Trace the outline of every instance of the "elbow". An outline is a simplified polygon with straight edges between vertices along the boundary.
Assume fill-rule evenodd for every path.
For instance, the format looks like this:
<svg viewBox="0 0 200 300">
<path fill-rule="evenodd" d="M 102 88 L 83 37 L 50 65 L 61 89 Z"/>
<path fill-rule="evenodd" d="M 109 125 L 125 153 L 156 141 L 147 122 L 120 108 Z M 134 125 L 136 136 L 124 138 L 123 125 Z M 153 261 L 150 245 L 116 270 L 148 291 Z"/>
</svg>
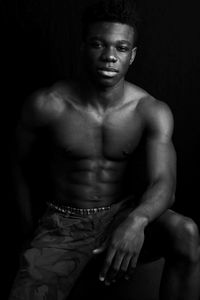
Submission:
<svg viewBox="0 0 200 300">
<path fill-rule="evenodd" d="M 176 176 L 171 177 L 173 178 L 173 181 L 170 181 L 172 186 L 171 189 L 170 203 L 170 207 L 174 205 L 176 198 Z"/>
<path fill-rule="evenodd" d="M 170 180 L 166 180 L 166 188 L 168 196 L 168 205 L 170 209 L 173 205 L 174 205 L 176 197 L 175 198 L 176 188 L 176 183 L 174 179 L 174 181 Z"/>
<path fill-rule="evenodd" d="M 175 201 L 175 191 L 170 198 L 170 207 L 172 207 L 174 205 Z"/>
</svg>

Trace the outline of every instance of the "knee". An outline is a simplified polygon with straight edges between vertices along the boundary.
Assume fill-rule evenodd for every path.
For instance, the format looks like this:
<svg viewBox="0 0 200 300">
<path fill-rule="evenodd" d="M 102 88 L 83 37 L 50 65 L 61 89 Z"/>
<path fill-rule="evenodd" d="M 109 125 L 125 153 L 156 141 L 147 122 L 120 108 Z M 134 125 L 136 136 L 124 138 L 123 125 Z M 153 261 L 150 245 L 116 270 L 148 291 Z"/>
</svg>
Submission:
<svg viewBox="0 0 200 300">
<path fill-rule="evenodd" d="M 190 218 L 182 217 L 182 218 L 179 223 L 178 221 L 177 228 L 174 232 L 175 232 L 176 239 L 174 243 L 175 247 L 176 254 L 180 257 L 191 263 L 197 263 L 200 259 L 200 252 L 199 247 L 200 249 L 199 241 L 200 243 L 199 236 L 199 232 L 197 224 L 191 219 Z"/>
</svg>

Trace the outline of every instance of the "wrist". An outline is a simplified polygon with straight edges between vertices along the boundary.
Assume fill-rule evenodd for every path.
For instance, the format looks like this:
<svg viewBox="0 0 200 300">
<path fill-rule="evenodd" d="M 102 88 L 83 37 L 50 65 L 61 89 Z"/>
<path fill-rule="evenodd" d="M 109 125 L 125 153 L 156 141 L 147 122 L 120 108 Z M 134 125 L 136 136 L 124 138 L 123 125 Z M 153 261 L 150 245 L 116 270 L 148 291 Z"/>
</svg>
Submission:
<svg viewBox="0 0 200 300">
<path fill-rule="evenodd" d="M 142 214 L 138 214 L 138 213 L 133 212 L 131 213 L 130 213 L 128 217 L 133 223 L 133 224 L 137 224 L 137 225 L 142 227 L 144 228 L 149 224 L 149 220 L 148 217 Z"/>
</svg>

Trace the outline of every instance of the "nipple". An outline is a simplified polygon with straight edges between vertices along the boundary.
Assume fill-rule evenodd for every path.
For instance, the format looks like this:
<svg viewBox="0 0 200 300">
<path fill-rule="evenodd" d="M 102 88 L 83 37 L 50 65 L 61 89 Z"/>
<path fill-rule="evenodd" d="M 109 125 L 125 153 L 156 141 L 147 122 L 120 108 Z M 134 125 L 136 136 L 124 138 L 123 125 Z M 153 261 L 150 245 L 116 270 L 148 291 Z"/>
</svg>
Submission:
<svg viewBox="0 0 200 300">
<path fill-rule="evenodd" d="M 130 154 L 131 150 L 131 145 L 129 142 L 126 146 L 126 147 L 122 152 L 123 155 L 126 156 Z"/>
<path fill-rule="evenodd" d="M 129 153 L 129 151 L 127 150 L 123 150 L 122 152 L 124 156 L 127 156 Z"/>
</svg>

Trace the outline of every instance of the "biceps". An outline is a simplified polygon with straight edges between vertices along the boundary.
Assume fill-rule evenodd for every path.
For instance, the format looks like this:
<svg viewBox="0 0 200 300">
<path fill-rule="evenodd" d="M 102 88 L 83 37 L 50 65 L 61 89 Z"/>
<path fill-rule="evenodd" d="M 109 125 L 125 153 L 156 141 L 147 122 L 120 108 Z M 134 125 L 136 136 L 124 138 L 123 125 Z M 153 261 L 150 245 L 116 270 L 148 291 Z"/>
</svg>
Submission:
<svg viewBox="0 0 200 300">
<path fill-rule="evenodd" d="M 155 181 L 161 178 L 172 180 L 176 181 L 176 155 L 174 147 L 171 141 L 162 142 L 157 140 L 158 139 L 152 139 L 148 141 L 147 152 L 147 164 L 149 180 L 151 181 Z"/>
</svg>

